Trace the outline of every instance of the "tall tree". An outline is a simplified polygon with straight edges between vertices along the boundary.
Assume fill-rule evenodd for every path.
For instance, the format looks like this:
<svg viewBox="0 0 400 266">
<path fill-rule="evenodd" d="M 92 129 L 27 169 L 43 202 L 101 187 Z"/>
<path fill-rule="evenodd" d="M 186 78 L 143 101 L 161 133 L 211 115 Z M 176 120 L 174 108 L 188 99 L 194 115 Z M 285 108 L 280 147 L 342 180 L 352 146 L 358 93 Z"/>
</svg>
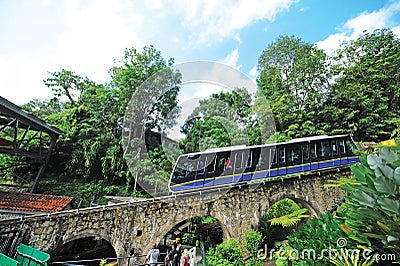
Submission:
<svg viewBox="0 0 400 266">
<path fill-rule="evenodd" d="M 326 119 L 333 129 L 338 129 L 341 131 L 349 130 L 349 126 L 355 130 L 354 135 L 355 139 L 369 141 L 373 140 L 378 141 L 387 139 L 399 132 L 400 102 L 400 39 L 389 30 L 378 30 L 372 33 L 365 33 L 355 40 L 344 43 L 338 53 L 335 59 L 337 63 L 336 68 L 337 79 L 333 90 L 329 98 L 326 108 Z"/>
<path fill-rule="evenodd" d="M 268 100 L 272 110 L 275 115 L 275 120 L 277 124 L 277 131 L 289 137 L 299 137 L 319 133 L 323 130 L 315 126 L 318 125 L 319 113 L 323 106 L 326 94 L 330 88 L 327 56 L 323 51 L 310 44 L 304 42 L 300 39 L 293 36 L 281 36 L 274 42 L 268 45 L 259 58 L 258 67 L 260 74 L 257 81 L 260 89 Z"/>
<path fill-rule="evenodd" d="M 40 109 L 47 113 L 46 109 L 55 109 L 56 113 L 48 114 L 65 133 L 57 146 L 58 150 L 58 160 L 64 164 L 63 174 L 71 178 L 83 178 L 91 182 L 104 181 L 108 185 L 114 184 L 125 185 L 127 192 L 131 191 L 133 183 L 132 175 L 128 170 L 121 146 L 121 138 L 124 127 L 123 123 L 128 103 L 134 94 L 151 76 L 159 71 L 166 70 L 162 73 L 171 73 L 170 67 L 172 60 L 167 63 L 162 57 L 160 52 L 151 46 L 145 48 L 140 52 L 133 48 L 125 50 L 123 58 L 110 70 L 112 82 L 108 84 L 98 84 L 71 71 L 63 70 L 51 73 L 49 78 L 45 80 L 45 84 L 51 87 L 56 97 L 48 103 L 41 105 L 37 103 L 31 103 L 32 108 Z M 177 101 L 179 75 L 175 74 L 172 79 L 152 79 L 158 82 L 155 86 L 146 88 L 151 92 L 145 95 L 148 104 L 145 109 L 146 114 L 144 122 L 145 127 L 144 131 L 159 130 L 167 128 L 174 123 L 175 113 L 178 111 L 173 111 Z M 143 161 L 138 161 L 150 168 L 151 160 Z M 173 88 L 165 92 L 165 87 Z M 147 170 L 141 173 L 147 174 Z"/>
<path fill-rule="evenodd" d="M 161 134 L 173 126 L 176 122 L 176 118 L 179 112 L 179 108 L 177 108 L 177 97 L 179 90 L 180 74 L 172 69 L 173 60 L 171 59 L 167 62 L 162 58 L 161 53 L 152 46 L 143 48 L 143 52 L 139 53 L 136 49 L 126 49 L 124 56 L 117 66 L 111 68 L 111 73 L 113 80 L 113 85 L 118 89 L 121 109 L 124 114 L 122 123 L 123 129 L 122 133 L 123 135 L 124 157 L 126 159 L 133 177 L 128 180 L 128 183 L 136 189 L 136 185 L 138 181 L 148 191 L 154 189 L 157 182 L 162 180 L 164 185 L 163 190 L 165 190 L 167 181 L 162 178 L 154 168 L 148 153 L 145 141 L 145 136 L 152 131 L 156 131 Z M 155 156 L 159 158 L 164 156 Z"/>
<path fill-rule="evenodd" d="M 224 147 L 226 146 L 250 144 L 255 145 L 257 141 L 260 141 L 259 136 L 259 129 L 253 115 L 251 95 L 244 88 L 237 88 L 230 92 L 222 92 L 213 94 L 207 99 L 201 100 L 199 104 L 185 122 L 181 131 L 187 136 L 180 143 L 182 148 L 187 152 L 191 152 L 202 151 L 208 148 Z"/>
</svg>

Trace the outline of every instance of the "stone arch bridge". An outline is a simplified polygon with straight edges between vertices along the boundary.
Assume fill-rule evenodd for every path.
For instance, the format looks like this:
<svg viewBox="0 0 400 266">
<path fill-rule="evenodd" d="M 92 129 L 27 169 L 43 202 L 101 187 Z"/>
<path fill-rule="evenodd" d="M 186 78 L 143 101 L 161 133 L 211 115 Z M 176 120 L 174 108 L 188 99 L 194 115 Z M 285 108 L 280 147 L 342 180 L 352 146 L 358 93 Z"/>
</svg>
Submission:
<svg viewBox="0 0 400 266">
<path fill-rule="evenodd" d="M 148 251 L 152 243 L 157 243 L 176 225 L 189 218 L 196 216 L 211 216 L 219 220 L 225 238 L 236 238 L 241 241 L 248 230 L 257 228 L 261 217 L 272 204 L 284 198 L 290 198 L 308 207 L 315 214 L 325 212 L 341 199 L 342 193 L 338 188 L 329 188 L 324 186 L 328 181 L 342 177 L 349 177 L 351 173 L 348 167 L 315 173 L 263 183 L 250 191 L 249 186 L 236 187 L 214 199 L 208 200 L 207 196 L 196 194 L 186 195 L 181 198 L 170 197 L 139 202 L 110 205 L 76 210 L 65 211 L 53 214 L 33 216 L 22 219 L 5 220 L 0 222 L 0 232 L 15 230 L 19 231 L 17 243 L 22 242 L 43 251 L 50 253 L 62 245 L 76 239 L 93 236 L 103 238 L 112 245 L 118 257 L 128 256 L 132 248 L 137 252 L 142 254 Z"/>
</svg>

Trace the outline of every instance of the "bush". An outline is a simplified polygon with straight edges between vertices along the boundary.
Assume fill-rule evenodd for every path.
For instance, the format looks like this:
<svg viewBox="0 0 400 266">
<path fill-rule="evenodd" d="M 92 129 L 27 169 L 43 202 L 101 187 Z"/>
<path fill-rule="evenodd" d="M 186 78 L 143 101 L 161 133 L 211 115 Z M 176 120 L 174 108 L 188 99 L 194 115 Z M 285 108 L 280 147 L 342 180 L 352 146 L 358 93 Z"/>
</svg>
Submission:
<svg viewBox="0 0 400 266">
<path fill-rule="evenodd" d="M 238 240 L 234 239 L 227 239 L 221 245 L 217 245 L 215 249 L 211 248 L 207 251 L 206 257 L 208 266 L 244 266 L 244 262 L 241 249 Z"/>
<path fill-rule="evenodd" d="M 340 227 L 340 222 L 330 213 L 324 213 L 318 217 L 314 217 L 298 228 L 298 230 L 291 233 L 288 237 L 289 246 L 298 251 L 301 256 L 303 250 L 311 250 L 315 251 L 315 256 L 318 257 L 321 255 L 323 250 L 331 250 L 341 248 L 336 244 L 342 238 L 346 239 L 347 236 Z M 322 260 L 316 261 L 312 259 L 304 259 L 307 265 L 323 265 L 329 262 Z M 346 248 L 355 248 L 357 245 L 355 241 L 347 239 L 347 243 Z"/>
</svg>

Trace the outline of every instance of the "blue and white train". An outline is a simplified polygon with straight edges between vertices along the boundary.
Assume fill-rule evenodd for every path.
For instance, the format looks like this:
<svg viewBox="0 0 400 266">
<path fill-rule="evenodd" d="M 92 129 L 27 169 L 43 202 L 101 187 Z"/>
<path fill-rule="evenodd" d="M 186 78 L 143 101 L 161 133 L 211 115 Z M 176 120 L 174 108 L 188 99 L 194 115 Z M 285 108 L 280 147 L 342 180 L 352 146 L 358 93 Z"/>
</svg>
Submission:
<svg viewBox="0 0 400 266">
<path fill-rule="evenodd" d="M 355 146 L 348 135 L 325 136 L 318 136 L 294 139 L 287 142 L 253 146 L 239 146 L 214 149 L 201 152 L 181 155 L 178 159 L 172 172 L 169 184 L 170 191 L 176 193 L 185 191 L 206 189 L 211 187 L 228 186 L 241 183 L 299 173 L 303 173 L 317 170 L 348 165 L 359 162 L 359 158 L 353 152 Z"/>
</svg>

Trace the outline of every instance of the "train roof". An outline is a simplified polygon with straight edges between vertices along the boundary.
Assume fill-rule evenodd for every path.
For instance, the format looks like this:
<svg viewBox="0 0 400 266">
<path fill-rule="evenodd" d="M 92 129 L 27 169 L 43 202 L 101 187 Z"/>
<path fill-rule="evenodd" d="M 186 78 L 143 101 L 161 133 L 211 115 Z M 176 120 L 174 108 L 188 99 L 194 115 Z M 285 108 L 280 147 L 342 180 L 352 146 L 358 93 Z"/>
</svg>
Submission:
<svg viewBox="0 0 400 266">
<path fill-rule="evenodd" d="M 305 142 L 308 142 L 316 140 L 326 139 L 330 139 L 347 137 L 350 135 L 346 134 L 342 134 L 344 135 L 335 135 L 331 136 L 327 135 L 313 136 L 300 138 L 296 138 L 286 142 L 279 142 L 275 143 L 250 146 L 245 145 L 231 146 L 218 148 L 214 148 L 208 149 L 202 152 L 199 152 L 183 154 L 180 156 L 186 155 L 186 156 L 203 154 L 212 153 L 241 150 L 250 148 L 267 147 L 273 147 L 278 145 L 293 144 Z"/>
</svg>

